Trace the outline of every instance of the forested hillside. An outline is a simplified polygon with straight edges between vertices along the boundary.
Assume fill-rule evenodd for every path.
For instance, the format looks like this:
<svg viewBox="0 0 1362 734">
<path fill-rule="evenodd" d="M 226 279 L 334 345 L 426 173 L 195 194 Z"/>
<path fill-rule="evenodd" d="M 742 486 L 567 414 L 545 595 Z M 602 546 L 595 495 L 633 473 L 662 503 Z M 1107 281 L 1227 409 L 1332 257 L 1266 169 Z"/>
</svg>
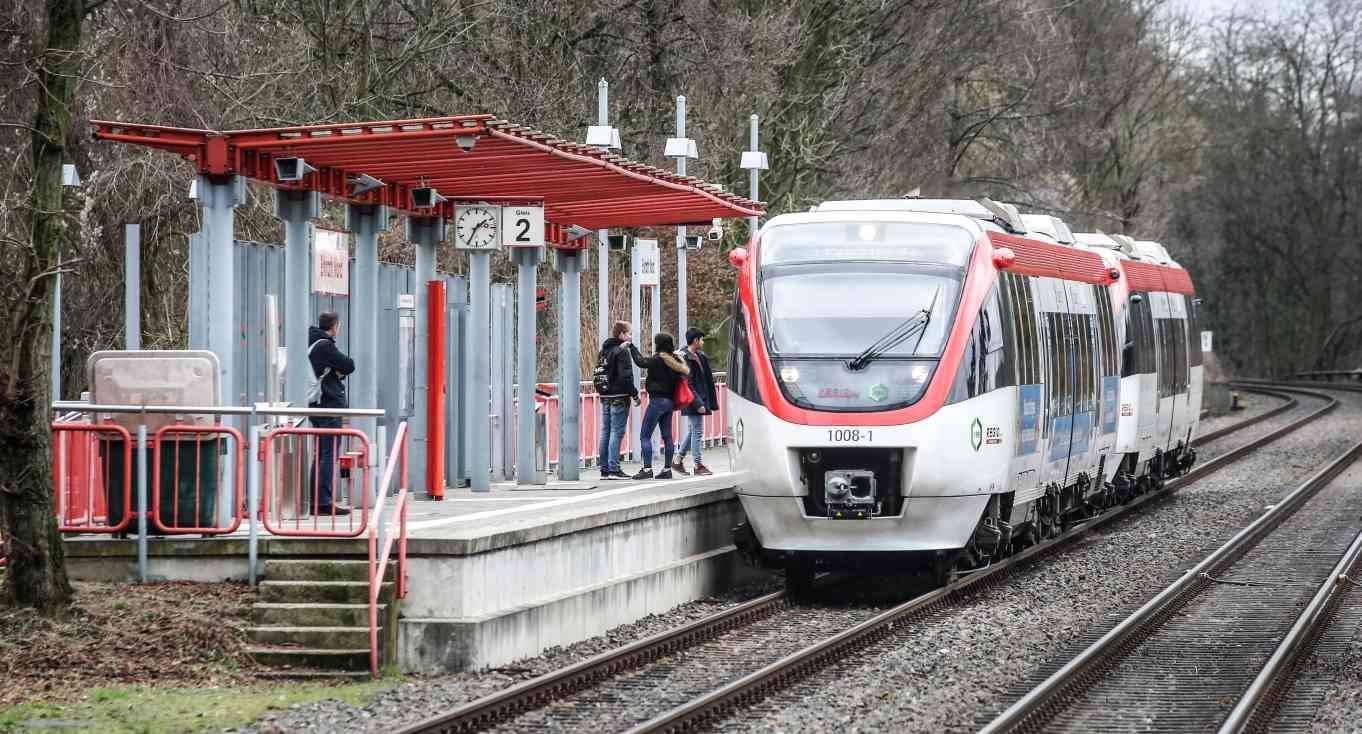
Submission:
<svg viewBox="0 0 1362 734">
<path fill-rule="evenodd" d="M 1152 0 L 787 0 L 106 0 L 86 19 L 69 152 L 86 183 L 68 196 L 63 381 L 69 395 L 80 388 L 85 355 L 121 343 L 122 222 L 142 223 L 144 347 L 174 347 L 186 344 L 186 236 L 198 228 L 197 211 L 187 199 L 191 168 L 172 156 L 92 141 L 85 120 L 103 118 L 217 129 L 487 112 L 576 139 L 595 121 L 597 79 L 611 81 L 611 115 L 629 157 L 668 167 L 661 145 L 672 132 L 675 95 L 689 99 L 689 131 L 702 153 L 689 172 L 745 193 L 748 181 L 737 165 L 752 112 L 762 116 L 762 147 L 771 157 L 761 193 L 773 212 L 797 211 L 825 198 L 899 196 L 917 187 L 927 196 L 989 196 L 1067 218 L 1073 226 L 1162 240 L 1194 273 L 1222 359 L 1244 374 L 1280 373 L 1295 368 L 1362 366 L 1362 307 L 1354 303 L 1362 267 L 1362 11 L 1354 1 L 1303 3 L 1266 16 L 1192 17 Z M 0 156 L 6 171 L 0 190 L 0 276 L 14 284 L 29 241 L 30 127 L 40 91 L 35 56 L 46 35 L 42 0 L 0 0 Z M 722 247 L 708 247 L 690 260 L 691 323 L 722 327 L 733 281 L 721 251 L 737 245 L 748 230 L 736 221 Z M 264 241 L 282 237 L 261 189 L 238 215 L 238 237 Z M 612 315 L 628 313 L 627 261 L 616 255 Z M 674 328 L 674 265 L 664 256 L 664 328 Z M 587 276 L 583 335 L 595 341 L 595 278 Z M 408 262 L 412 255 L 396 227 L 384 243 L 383 258 Z M 16 286 L 0 295 L 6 315 L 25 290 Z M 441 268 L 460 272 L 463 258 L 446 251 Z M 553 300 L 555 278 L 546 266 L 541 275 Z M 546 338 L 543 366 L 554 366 Z"/>
</svg>

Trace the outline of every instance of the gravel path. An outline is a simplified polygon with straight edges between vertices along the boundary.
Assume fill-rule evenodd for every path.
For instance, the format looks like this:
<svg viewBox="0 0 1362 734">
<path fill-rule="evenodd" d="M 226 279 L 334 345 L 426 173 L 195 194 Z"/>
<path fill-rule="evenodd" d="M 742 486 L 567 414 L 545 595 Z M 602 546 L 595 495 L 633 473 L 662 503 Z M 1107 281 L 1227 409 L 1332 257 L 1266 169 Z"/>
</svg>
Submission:
<svg viewBox="0 0 1362 734">
<path fill-rule="evenodd" d="M 663 614 L 647 616 L 635 623 L 614 628 L 604 634 L 564 648 L 551 648 L 541 655 L 488 671 L 431 676 L 409 676 L 404 684 L 378 697 L 368 706 L 359 708 L 334 700 L 292 706 L 289 710 L 267 716 L 253 726 L 232 731 L 265 733 L 302 732 L 336 733 L 385 732 L 443 713 L 455 705 L 479 698 L 538 675 L 570 665 L 645 637 L 660 633 L 708 616 L 779 588 L 779 583 L 774 582 L 739 587 L 717 596 L 682 605 Z"/>
<path fill-rule="evenodd" d="M 1003 707 L 1009 695 L 1054 658 L 1075 653 L 1074 646 L 1092 628 L 1101 628 L 1109 615 L 1132 611 L 1186 568 L 1261 513 L 1263 509 L 1362 435 L 1362 396 L 1343 393 L 1340 409 L 1307 427 L 1259 450 L 1255 455 L 1173 495 L 1136 516 L 1124 518 L 1084 536 L 1067 549 L 1013 575 L 895 637 L 867 648 L 862 654 L 714 725 L 721 731 L 801 732 L 805 730 L 972 732 Z M 1302 405 L 1319 405 L 1306 397 Z"/>
</svg>

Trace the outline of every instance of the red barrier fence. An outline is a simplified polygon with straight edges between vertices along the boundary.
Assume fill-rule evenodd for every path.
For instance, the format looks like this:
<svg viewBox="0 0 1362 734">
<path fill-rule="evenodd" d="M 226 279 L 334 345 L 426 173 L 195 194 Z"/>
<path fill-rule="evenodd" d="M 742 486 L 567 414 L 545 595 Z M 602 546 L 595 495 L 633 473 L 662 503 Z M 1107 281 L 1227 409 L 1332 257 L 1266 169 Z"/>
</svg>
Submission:
<svg viewBox="0 0 1362 734">
<path fill-rule="evenodd" d="M 369 516 L 369 440 L 363 432 L 352 428 L 319 428 L 285 427 L 270 430 L 261 438 L 261 522 L 269 533 L 284 536 L 330 537 L 357 537 L 365 531 Z M 331 442 L 332 465 L 328 471 L 333 503 L 328 508 L 321 504 L 323 474 L 321 470 L 323 442 Z M 340 514 L 337 504 L 343 496 L 360 502 L 349 514 Z"/>
<path fill-rule="evenodd" d="M 246 459 L 245 445 L 240 433 L 232 427 L 220 425 L 171 424 L 157 430 L 152 441 L 151 517 L 156 531 L 167 534 L 216 534 L 233 532 L 240 526 Z M 220 461 L 223 456 L 233 457 L 230 495 L 231 521 L 224 525 L 218 522 L 217 502 L 220 495 L 219 486 L 225 472 Z"/>
<path fill-rule="evenodd" d="M 124 427 L 113 424 L 56 422 L 52 424 L 54 488 L 59 531 L 87 533 L 116 533 L 124 531 L 135 516 L 133 505 L 133 438 Z"/>
</svg>

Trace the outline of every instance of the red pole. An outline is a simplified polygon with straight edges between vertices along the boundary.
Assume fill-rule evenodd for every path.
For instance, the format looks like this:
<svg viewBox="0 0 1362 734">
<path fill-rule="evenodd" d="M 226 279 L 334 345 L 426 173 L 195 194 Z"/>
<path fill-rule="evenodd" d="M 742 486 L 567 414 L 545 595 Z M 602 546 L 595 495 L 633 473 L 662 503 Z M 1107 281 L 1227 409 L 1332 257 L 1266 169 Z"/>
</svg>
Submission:
<svg viewBox="0 0 1362 734">
<path fill-rule="evenodd" d="M 427 427 L 428 442 L 427 449 L 427 493 L 429 498 L 439 500 L 444 499 L 445 380 L 446 336 L 446 284 L 439 279 L 428 282 L 429 293 L 428 334 L 428 404 Z"/>
</svg>

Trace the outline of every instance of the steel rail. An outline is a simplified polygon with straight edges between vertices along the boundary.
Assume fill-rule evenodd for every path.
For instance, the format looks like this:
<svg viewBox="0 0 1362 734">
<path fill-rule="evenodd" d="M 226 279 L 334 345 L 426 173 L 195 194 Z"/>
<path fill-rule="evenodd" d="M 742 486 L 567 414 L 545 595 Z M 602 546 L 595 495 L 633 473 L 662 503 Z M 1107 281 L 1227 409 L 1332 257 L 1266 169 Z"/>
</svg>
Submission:
<svg viewBox="0 0 1362 734">
<path fill-rule="evenodd" d="M 1206 579 L 1214 571 L 1234 563 L 1295 512 L 1309 499 L 1362 456 L 1362 442 L 1359 442 L 1309 478 L 1257 519 L 1200 562 L 1009 707 L 981 730 L 981 734 L 998 734 L 1002 732 L 1039 730 L 1062 705 L 1062 700 L 1104 672 L 1109 666 L 1125 656 L 1143 635 L 1160 626 L 1211 583 Z"/>
<path fill-rule="evenodd" d="M 398 734 L 417 734 L 479 731 L 644 664 L 720 636 L 791 606 L 784 591 L 762 596 L 735 607 L 531 679 L 398 730 Z M 1337 404 L 1329 395 L 1296 388 L 1288 391 L 1324 400 L 1327 405 L 1293 423 L 1199 465 L 1182 477 L 1170 481 L 1162 491 L 1150 492 L 1122 506 L 1127 511 L 1210 474 L 1239 457 L 1322 416 Z M 925 606 L 985 580 L 991 575 L 1029 559 L 1118 516 L 1113 511 L 1071 529 L 1052 540 L 1030 548 L 987 569 L 970 574 L 897 607 L 900 611 L 911 605 Z M 1282 398 L 1288 402 L 1264 414 L 1243 420 L 1200 439 L 1203 443 L 1248 427 L 1298 404 L 1291 395 L 1254 384 L 1243 389 Z"/>
<path fill-rule="evenodd" d="M 1341 590 L 1354 583 L 1351 577 L 1356 571 L 1362 556 L 1362 532 L 1359 533 L 1330 573 L 1254 680 L 1245 691 L 1219 730 L 1219 734 L 1237 734 L 1248 731 L 1266 731 L 1270 720 L 1291 684 L 1294 670 L 1331 622 L 1343 595 Z"/>
<path fill-rule="evenodd" d="M 1258 448 L 1291 433 L 1337 408 L 1338 400 L 1324 393 L 1292 388 L 1291 392 L 1325 400 L 1325 405 L 1307 415 L 1252 441 L 1224 453 L 1169 482 L 1161 489 L 1148 493 L 1086 521 L 1050 540 L 1027 549 L 1000 562 L 962 576 L 937 589 L 905 602 L 830 638 L 817 642 L 763 668 L 660 715 L 630 730 L 628 734 L 685 731 L 729 709 L 763 697 L 891 634 L 904 623 L 939 609 L 968 589 L 997 581 L 1014 568 L 1039 556 L 1062 547 L 1075 537 L 1130 513 L 1147 503 L 1164 497 L 1209 475 Z M 1243 428 L 1260 421 L 1255 417 L 1234 425 Z M 1255 385 L 1244 387 L 1255 392 L 1271 392 Z"/>
<path fill-rule="evenodd" d="M 783 590 L 752 599 L 742 604 L 674 629 L 668 630 L 555 671 L 531 679 L 463 705 L 447 713 L 399 729 L 397 734 L 416 734 L 476 731 L 591 685 L 602 679 L 614 676 L 650 661 L 716 637 L 730 630 L 763 618 L 789 605 L 789 599 Z"/>
</svg>

